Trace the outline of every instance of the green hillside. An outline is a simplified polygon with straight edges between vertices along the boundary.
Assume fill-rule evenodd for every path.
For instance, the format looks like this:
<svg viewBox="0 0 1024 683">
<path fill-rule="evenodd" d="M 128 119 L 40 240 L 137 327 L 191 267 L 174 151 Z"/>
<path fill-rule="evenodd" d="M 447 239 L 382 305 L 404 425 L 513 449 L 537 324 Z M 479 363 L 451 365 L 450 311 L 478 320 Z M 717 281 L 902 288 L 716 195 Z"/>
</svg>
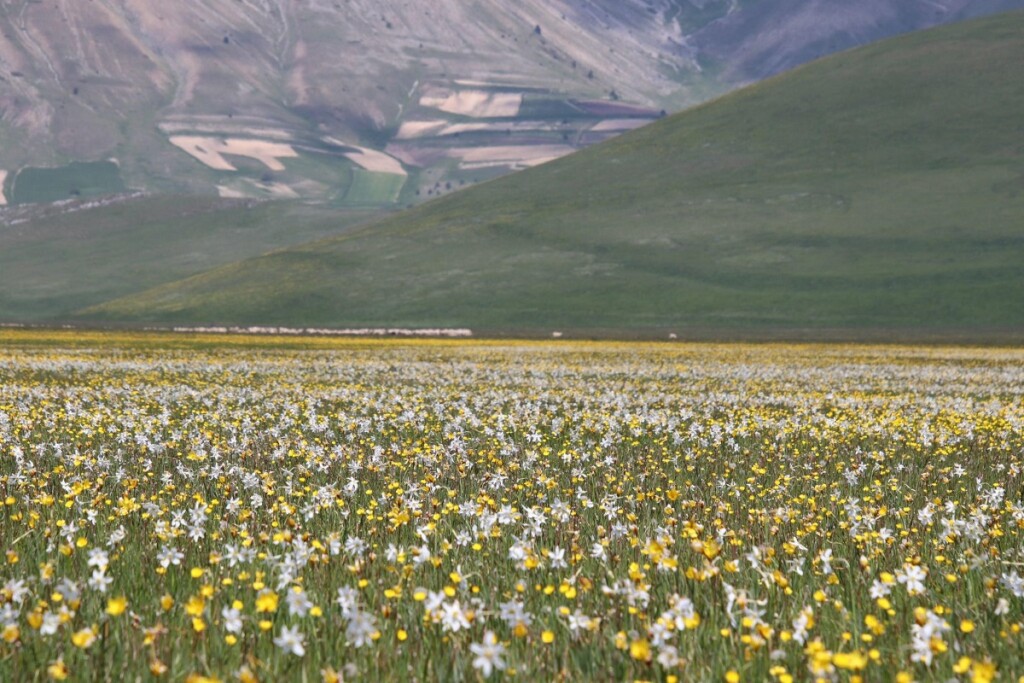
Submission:
<svg viewBox="0 0 1024 683">
<path fill-rule="evenodd" d="M 765 330 L 810 329 L 943 331 L 1024 329 L 1024 77 L 1024 13 L 1014 13 L 905 36 L 819 61 L 558 161 L 440 199 L 355 232 L 241 262 L 84 311 L 86 318 L 113 320 L 331 325 L 465 326 L 493 330 L 585 329 L 590 330 Z"/>
<path fill-rule="evenodd" d="M 167 196 L 108 200 L 102 206 L 74 203 L 58 206 L 33 206 L 7 209 L 0 217 L 0 321 L 62 320 L 78 309 L 185 277 L 243 258 L 333 234 L 376 215 L 368 210 L 342 213 L 305 205 L 208 198 Z"/>
</svg>

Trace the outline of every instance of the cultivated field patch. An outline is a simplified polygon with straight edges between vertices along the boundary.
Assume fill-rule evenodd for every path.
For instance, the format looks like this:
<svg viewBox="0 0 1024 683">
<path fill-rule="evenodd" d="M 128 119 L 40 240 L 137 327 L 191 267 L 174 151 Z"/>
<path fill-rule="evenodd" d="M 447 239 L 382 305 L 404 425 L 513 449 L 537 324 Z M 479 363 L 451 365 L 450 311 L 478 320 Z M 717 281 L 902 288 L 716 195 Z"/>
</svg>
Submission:
<svg viewBox="0 0 1024 683">
<path fill-rule="evenodd" d="M 352 181 L 345 195 L 344 202 L 349 205 L 356 205 L 360 206 L 393 203 L 397 201 L 406 180 L 406 176 L 390 173 L 379 173 L 355 168 L 352 173 Z"/>
<path fill-rule="evenodd" d="M 11 203 L 17 204 L 30 203 L 47 203 L 83 197 L 100 196 L 124 192 L 126 187 L 122 178 L 119 165 L 113 160 L 91 162 L 73 162 L 64 166 L 48 168 L 25 167 L 19 170 L 11 181 Z"/>
<path fill-rule="evenodd" d="M 518 116 L 523 99 L 523 95 L 519 93 L 493 92 L 481 90 L 459 90 L 457 91 L 438 91 L 422 95 L 420 102 L 420 106 L 435 108 L 449 113 L 478 118 L 508 118 Z"/>
<path fill-rule="evenodd" d="M 301 196 L 294 188 L 283 183 L 258 181 L 251 178 L 240 178 L 234 183 L 217 185 L 218 195 L 222 198 L 232 199 L 253 197 L 285 200 L 290 199 L 297 199 Z"/>
<path fill-rule="evenodd" d="M 528 167 L 536 166 L 572 153 L 574 149 L 567 145 L 526 145 L 516 146 L 510 145 L 467 148 L 455 148 L 449 151 L 449 155 L 462 161 L 461 166 L 465 168 L 482 168 L 492 166 Z"/>
<path fill-rule="evenodd" d="M 386 153 L 367 148 L 356 148 L 356 152 L 349 152 L 344 155 L 363 169 L 375 173 L 395 175 L 405 177 L 407 173 L 400 161 Z"/>
<path fill-rule="evenodd" d="M 172 136 L 169 141 L 213 170 L 230 171 L 237 171 L 236 167 L 227 160 L 224 155 L 242 156 L 252 158 L 264 164 L 270 171 L 285 171 L 285 166 L 279 159 L 298 157 L 298 154 L 290 144 L 253 139 L 208 137 L 204 136 Z"/>
<path fill-rule="evenodd" d="M 433 136 L 438 134 L 451 124 L 445 120 L 434 120 L 418 121 L 407 121 L 403 122 L 395 136 L 395 140 L 406 140 Z"/>
<path fill-rule="evenodd" d="M 609 119 L 603 120 L 594 125 L 590 130 L 597 132 L 617 132 L 630 130 L 638 128 L 651 122 L 651 119 L 624 118 L 626 119 Z"/>
</svg>

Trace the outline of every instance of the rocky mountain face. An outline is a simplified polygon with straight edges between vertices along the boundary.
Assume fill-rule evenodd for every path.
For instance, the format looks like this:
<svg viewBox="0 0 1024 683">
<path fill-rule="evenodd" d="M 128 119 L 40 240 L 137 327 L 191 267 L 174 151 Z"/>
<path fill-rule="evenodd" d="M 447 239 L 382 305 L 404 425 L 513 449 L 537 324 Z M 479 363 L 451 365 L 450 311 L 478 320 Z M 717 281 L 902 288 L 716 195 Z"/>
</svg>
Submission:
<svg viewBox="0 0 1024 683">
<path fill-rule="evenodd" d="M 895 35 L 968 18 L 1024 7 L 1024 3 L 1010 0 L 859 0 L 853 3 L 841 0 L 763 0 L 740 3 L 741 7 L 704 26 L 691 36 L 692 44 L 705 59 L 723 66 L 723 78 L 728 83 L 748 82 L 761 79 L 823 56 Z"/>
<path fill-rule="evenodd" d="M 558 157 L 724 91 L 831 52 L 889 35 L 967 16 L 1024 5 L 1024 0 L 510 0 L 210 0 L 197 3 L 144 0 L 10 0 L 0 5 L 0 201 L 16 203 L 48 201 L 134 189 L 263 198 L 297 198 L 359 207 L 410 203 Z"/>
</svg>

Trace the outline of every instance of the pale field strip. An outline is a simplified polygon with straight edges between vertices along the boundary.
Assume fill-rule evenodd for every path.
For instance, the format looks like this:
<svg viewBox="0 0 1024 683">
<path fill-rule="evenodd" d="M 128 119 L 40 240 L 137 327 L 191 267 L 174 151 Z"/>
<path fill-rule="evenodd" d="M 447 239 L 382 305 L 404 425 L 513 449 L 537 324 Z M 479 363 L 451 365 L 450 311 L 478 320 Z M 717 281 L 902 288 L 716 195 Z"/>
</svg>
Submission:
<svg viewBox="0 0 1024 683">
<path fill-rule="evenodd" d="M 486 81 L 469 79 L 456 79 L 454 82 L 459 86 L 475 88 L 483 88 L 492 87 L 499 84 L 490 83 Z"/>
<path fill-rule="evenodd" d="M 518 132 L 529 132 L 534 131 L 547 132 L 558 129 L 557 125 L 552 123 L 539 121 L 518 121 L 506 123 L 484 122 L 451 124 L 445 121 L 412 121 L 403 123 L 394 139 L 403 140 L 453 135 L 460 133 L 483 132 L 503 133 L 510 130 Z"/>
<path fill-rule="evenodd" d="M 299 193 L 295 191 L 292 187 L 280 182 L 262 183 L 256 183 L 256 180 L 247 179 L 251 183 L 255 185 L 259 188 L 269 193 L 276 198 L 287 199 L 296 199 L 300 197 Z"/>
<path fill-rule="evenodd" d="M 420 168 L 425 167 L 451 157 L 445 149 L 430 147 L 406 147 L 401 145 L 389 144 L 386 149 L 387 153 L 401 161 L 404 165 Z"/>
<path fill-rule="evenodd" d="M 561 157 L 544 157 L 525 161 L 505 161 L 483 162 L 464 162 L 459 164 L 459 168 L 465 170 L 477 170 L 493 168 L 508 168 L 514 170 L 521 170 L 538 166 L 556 160 Z"/>
<path fill-rule="evenodd" d="M 217 185 L 218 194 L 221 198 L 234 199 L 250 198 L 269 195 L 276 199 L 295 199 L 300 198 L 300 194 L 291 187 L 280 182 L 260 183 L 251 179 L 243 179 L 243 185 L 253 188 L 247 192 L 244 188 L 234 187 L 227 185 Z"/>
<path fill-rule="evenodd" d="M 434 136 L 445 130 L 448 126 L 450 122 L 443 120 L 433 120 L 429 121 L 407 121 L 402 123 L 397 134 L 396 133 L 395 139 L 403 140 Z"/>
<path fill-rule="evenodd" d="M 351 150 L 343 153 L 345 157 L 365 170 L 373 172 L 407 177 L 407 173 L 399 160 L 384 152 L 351 144 L 335 138 L 328 137 L 323 139 L 324 142 Z"/>
<path fill-rule="evenodd" d="M 229 171 L 238 171 L 223 155 L 241 156 L 256 159 L 273 171 L 285 171 L 285 166 L 278 160 L 282 158 L 296 158 L 298 154 L 291 145 L 261 140 L 233 138 L 224 139 L 199 136 L 172 136 L 170 142 L 214 170 Z"/>
<path fill-rule="evenodd" d="M 474 89 L 521 89 L 533 91 L 548 90 L 559 90 L 564 83 L 562 79 L 541 71 L 536 71 L 521 73 L 511 70 L 507 68 L 484 71 L 482 76 L 476 78 L 456 79 L 452 81 L 456 86 Z M 504 59 L 508 54 L 493 55 L 497 59 Z"/>
<path fill-rule="evenodd" d="M 458 86 L 477 89 L 483 88 L 490 89 L 500 88 L 517 89 L 526 88 L 532 90 L 545 90 L 546 88 L 539 85 L 537 77 L 531 75 L 502 72 L 493 72 L 494 78 L 489 80 L 468 78 L 458 79 L 452 81 Z M 557 84 L 557 80 L 552 78 L 550 82 Z"/>
<path fill-rule="evenodd" d="M 6 206 L 8 202 L 4 192 L 4 184 L 6 180 L 8 174 L 7 170 L 0 169 L 0 206 Z"/>
<path fill-rule="evenodd" d="M 520 132 L 526 132 L 537 131 L 546 132 L 558 129 L 556 124 L 534 121 L 518 121 L 509 123 L 467 123 L 455 124 L 445 129 L 441 134 L 448 135 L 470 132 L 488 132 L 503 133 L 509 130 Z"/>
<path fill-rule="evenodd" d="M 648 119 L 619 118 L 621 119 L 607 119 L 600 122 L 589 129 L 593 132 L 620 131 L 632 130 L 643 126 L 652 121 Z"/>
<path fill-rule="evenodd" d="M 346 153 L 345 156 L 365 170 L 373 172 L 407 177 L 407 173 L 399 160 L 383 152 L 359 147 L 358 151 Z"/>
<path fill-rule="evenodd" d="M 457 92 L 441 91 L 423 95 L 420 100 L 420 106 L 433 108 L 450 113 L 477 118 L 502 118 L 518 116 L 524 96 L 520 93 L 496 93 L 478 90 L 466 90 Z"/>
<path fill-rule="evenodd" d="M 459 148 L 448 151 L 452 158 L 460 159 L 462 168 L 470 169 L 494 167 L 498 166 L 529 167 L 540 165 L 567 155 L 575 150 L 569 145 L 525 145 L 523 146 L 502 146 L 471 148 Z"/>
<path fill-rule="evenodd" d="M 294 135 L 284 130 L 269 128 L 252 127 L 243 125 L 193 123 L 183 122 L 163 122 L 158 126 L 161 131 L 168 134 L 185 133 L 196 133 L 235 137 L 245 137 L 262 138 L 281 141 L 294 140 Z"/>
<path fill-rule="evenodd" d="M 239 190 L 223 185 L 217 185 L 218 195 L 219 197 L 227 199 L 241 199 L 248 198 L 247 194 Z"/>
</svg>

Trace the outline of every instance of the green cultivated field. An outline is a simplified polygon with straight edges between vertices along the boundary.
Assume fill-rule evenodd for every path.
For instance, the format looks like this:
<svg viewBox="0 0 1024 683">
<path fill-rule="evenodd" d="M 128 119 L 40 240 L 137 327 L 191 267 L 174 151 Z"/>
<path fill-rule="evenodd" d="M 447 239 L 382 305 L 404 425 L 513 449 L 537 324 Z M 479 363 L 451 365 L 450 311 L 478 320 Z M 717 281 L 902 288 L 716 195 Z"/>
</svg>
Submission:
<svg viewBox="0 0 1024 683">
<path fill-rule="evenodd" d="M 665 330 L 715 329 L 756 335 L 773 331 L 878 331 L 922 335 L 1024 329 L 1024 83 L 1024 14 L 1016 13 L 906 36 L 817 62 L 548 165 L 461 192 L 347 234 L 231 265 L 84 310 L 83 320 L 332 325 L 443 325 L 495 329 Z"/>
<path fill-rule="evenodd" d="M 392 174 L 371 172 L 359 169 L 352 169 L 352 182 L 346 193 L 344 201 L 345 205 L 360 206 L 382 206 L 392 204 L 397 201 L 406 181 L 406 177 Z"/>
<path fill-rule="evenodd" d="M 112 161 L 74 162 L 64 166 L 53 168 L 22 168 L 10 183 L 11 192 L 9 196 L 12 203 L 47 203 L 76 198 L 115 194 L 126 190 L 118 165 Z"/>
</svg>

